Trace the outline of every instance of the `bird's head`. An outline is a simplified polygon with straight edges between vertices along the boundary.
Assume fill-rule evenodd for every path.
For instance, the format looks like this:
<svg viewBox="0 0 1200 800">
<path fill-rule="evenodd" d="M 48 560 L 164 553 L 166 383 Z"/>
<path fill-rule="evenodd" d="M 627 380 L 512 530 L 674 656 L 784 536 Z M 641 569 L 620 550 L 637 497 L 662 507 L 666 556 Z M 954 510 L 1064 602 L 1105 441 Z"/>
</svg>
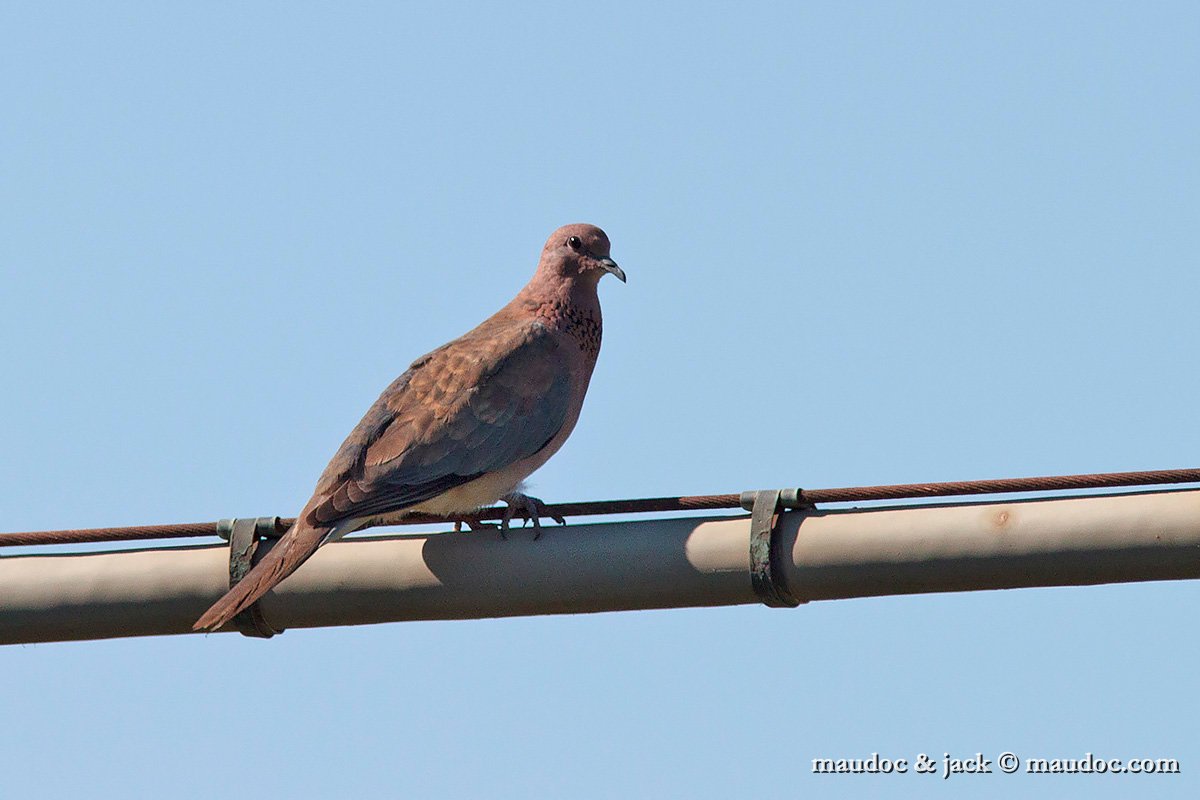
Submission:
<svg viewBox="0 0 1200 800">
<path fill-rule="evenodd" d="M 604 231 L 595 226 L 587 224 L 572 224 L 561 227 L 550 236 L 543 250 L 539 270 L 551 270 L 555 276 L 562 279 L 587 280 L 594 286 L 604 274 L 612 274 L 622 281 L 626 281 L 625 273 L 610 256 L 610 242 Z"/>
</svg>

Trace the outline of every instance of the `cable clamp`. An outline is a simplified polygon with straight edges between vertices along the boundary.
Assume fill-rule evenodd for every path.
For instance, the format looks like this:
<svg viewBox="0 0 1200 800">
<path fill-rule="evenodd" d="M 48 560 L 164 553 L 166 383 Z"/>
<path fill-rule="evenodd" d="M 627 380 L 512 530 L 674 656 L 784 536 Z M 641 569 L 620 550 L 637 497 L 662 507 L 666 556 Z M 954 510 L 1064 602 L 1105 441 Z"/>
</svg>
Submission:
<svg viewBox="0 0 1200 800">
<path fill-rule="evenodd" d="M 279 538 L 280 533 L 278 529 L 280 517 L 255 518 L 218 520 L 216 534 L 230 542 L 229 583 L 231 589 L 256 565 L 260 543 L 265 539 Z M 255 638 L 269 638 L 284 631 L 275 629 L 265 620 L 258 602 L 256 602 L 233 618 L 232 623 L 243 636 Z"/>
<path fill-rule="evenodd" d="M 789 508 L 814 508 L 805 498 L 801 489 L 765 490 L 743 492 L 741 496 L 741 506 L 751 512 L 750 557 L 750 575 L 755 594 L 767 607 L 788 608 L 799 606 L 802 601 L 793 596 L 784 582 L 780 550 L 781 546 L 776 528 L 780 511 Z"/>
</svg>

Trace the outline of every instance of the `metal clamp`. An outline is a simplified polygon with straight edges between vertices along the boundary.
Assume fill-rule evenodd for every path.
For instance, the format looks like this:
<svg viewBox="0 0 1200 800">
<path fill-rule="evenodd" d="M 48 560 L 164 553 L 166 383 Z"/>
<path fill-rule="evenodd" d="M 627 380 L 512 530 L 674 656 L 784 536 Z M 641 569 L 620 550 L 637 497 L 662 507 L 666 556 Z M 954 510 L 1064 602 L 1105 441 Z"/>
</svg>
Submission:
<svg viewBox="0 0 1200 800">
<path fill-rule="evenodd" d="M 279 516 L 241 519 L 223 519 L 217 522 L 217 534 L 230 542 L 229 576 L 231 589 L 246 576 L 255 564 L 260 542 L 266 538 L 278 538 Z M 232 619 L 233 624 L 242 635 L 254 638 L 269 638 L 281 632 L 267 623 L 257 601 Z"/>
<path fill-rule="evenodd" d="M 780 566 L 780 545 L 776 532 L 776 525 L 780 511 L 785 508 L 812 507 L 799 489 L 786 490 L 767 490 L 744 492 L 741 497 L 741 505 L 751 512 L 750 559 L 750 574 L 754 592 L 763 603 L 770 607 L 792 608 L 803 602 L 792 595 L 783 580 L 783 571 Z"/>
</svg>

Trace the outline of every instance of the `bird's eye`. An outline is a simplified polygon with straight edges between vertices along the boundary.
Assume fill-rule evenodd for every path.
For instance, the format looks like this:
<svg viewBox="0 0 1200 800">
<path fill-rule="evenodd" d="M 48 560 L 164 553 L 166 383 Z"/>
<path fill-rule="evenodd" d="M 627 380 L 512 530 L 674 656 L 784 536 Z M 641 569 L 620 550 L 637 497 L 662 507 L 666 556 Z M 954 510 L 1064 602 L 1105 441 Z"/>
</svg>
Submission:
<svg viewBox="0 0 1200 800">
<path fill-rule="evenodd" d="M 579 236 L 571 236 L 567 241 L 568 246 L 572 249 L 576 251 L 580 250 L 582 246 L 582 242 Z"/>
</svg>

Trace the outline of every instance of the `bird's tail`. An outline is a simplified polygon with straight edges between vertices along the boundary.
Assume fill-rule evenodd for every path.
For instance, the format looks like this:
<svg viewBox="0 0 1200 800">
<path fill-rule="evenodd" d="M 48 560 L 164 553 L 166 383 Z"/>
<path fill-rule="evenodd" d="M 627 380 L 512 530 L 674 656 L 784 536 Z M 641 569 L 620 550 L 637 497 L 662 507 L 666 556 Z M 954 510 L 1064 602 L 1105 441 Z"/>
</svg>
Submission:
<svg viewBox="0 0 1200 800">
<path fill-rule="evenodd" d="M 194 623 L 193 630 L 216 631 L 255 602 L 292 573 L 320 547 L 330 529 L 323 527 L 312 527 L 298 522 L 275 545 L 249 573 L 214 604 Z"/>
</svg>

